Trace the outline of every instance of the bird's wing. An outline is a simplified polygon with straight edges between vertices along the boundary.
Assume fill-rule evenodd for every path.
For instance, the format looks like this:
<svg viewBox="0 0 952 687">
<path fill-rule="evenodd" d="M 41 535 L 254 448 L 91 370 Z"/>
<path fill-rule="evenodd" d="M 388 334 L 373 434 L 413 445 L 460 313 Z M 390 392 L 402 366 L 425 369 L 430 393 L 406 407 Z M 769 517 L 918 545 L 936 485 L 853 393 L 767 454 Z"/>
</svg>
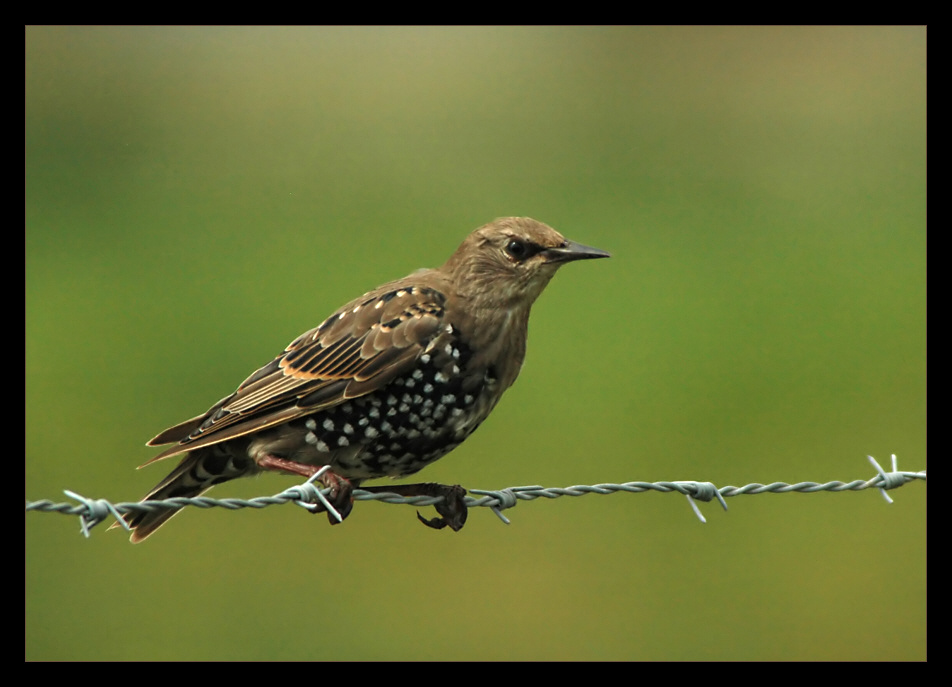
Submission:
<svg viewBox="0 0 952 687">
<path fill-rule="evenodd" d="M 290 344 L 282 354 L 247 378 L 234 393 L 213 406 L 207 413 L 165 430 L 149 442 L 149 446 L 176 444 L 146 463 L 262 430 L 372 392 L 413 367 L 417 358 L 435 345 L 444 329 L 445 296 L 434 288 L 404 285 L 396 282 L 371 292 L 342 308 L 319 326 L 303 334 Z"/>
</svg>

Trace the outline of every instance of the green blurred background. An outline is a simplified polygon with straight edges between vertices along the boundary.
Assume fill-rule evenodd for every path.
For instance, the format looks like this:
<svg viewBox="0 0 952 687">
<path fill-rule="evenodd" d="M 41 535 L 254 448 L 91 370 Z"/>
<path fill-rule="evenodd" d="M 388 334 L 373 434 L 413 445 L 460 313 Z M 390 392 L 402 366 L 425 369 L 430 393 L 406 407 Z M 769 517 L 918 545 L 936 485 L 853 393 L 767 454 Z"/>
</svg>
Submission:
<svg viewBox="0 0 952 687">
<path fill-rule="evenodd" d="M 62 489 L 121 502 L 140 498 L 172 465 L 133 469 L 156 453 L 143 443 L 160 430 L 204 410 L 343 302 L 386 280 L 441 263 L 470 230 L 501 215 L 529 215 L 575 239 L 613 252 L 612 260 L 566 266 L 535 306 L 523 375 L 478 433 L 421 477 L 472 488 L 703 479 L 724 484 L 870 479 L 867 453 L 908 470 L 926 469 L 926 29 L 914 28 L 27 28 L 25 34 L 25 498 L 63 500 Z M 924 659 L 926 655 L 926 484 L 919 482 L 895 492 L 891 507 L 875 492 L 747 496 L 729 500 L 730 512 L 702 503 L 708 524 L 699 524 L 682 496 L 655 493 L 520 503 L 505 526 L 487 509 L 474 510 L 462 533 L 428 531 L 405 505 L 358 504 L 348 522 L 334 528 L 292 506 L 237 512 L 189 509 L 143 546 L 102 525 L 84 540 L 73 517 L 25 515 L 25 656 L 31 660 L 110 659 L 632 659 Z M 210 495 L 251 497 L 279 492 L 295 480 L 269 475 L 216 488 Z"/>
</svg>

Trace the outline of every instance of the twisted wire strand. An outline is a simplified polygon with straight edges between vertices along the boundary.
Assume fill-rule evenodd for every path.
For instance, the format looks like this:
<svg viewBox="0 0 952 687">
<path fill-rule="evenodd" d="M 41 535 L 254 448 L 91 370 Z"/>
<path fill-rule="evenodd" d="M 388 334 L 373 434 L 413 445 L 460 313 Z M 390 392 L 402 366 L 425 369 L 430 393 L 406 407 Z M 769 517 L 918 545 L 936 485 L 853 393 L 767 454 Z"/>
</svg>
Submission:
<svg viewBox="0 0 952 687">
<path fill-rule="evenodd" d="M 530 501 L 540 498 L 554 499 L 564 496 L 607 495 L 619 492 L 636 493 L 655 491 L 666 493 L 675 492 L 685 495 L 698 518 L 706 522 L 695 501 L 717 500 L 727 511 L 726 497 L 770 493 L 804 493 L 858 491 L 877 487 L 889 504 L 893 502 L 886 492 L 913 481 L 926 480 L 926 471 L 911 472 L 898 470 L 896 456 L 892 455 L 892 471 L 887 472 L 869 455 L 869 460 L 878 474 L 869 480 L 794 483 L 774 482 L 769 484 L 753 483 L 741 487 L 727 486 L 719 488 L 709 482 L 680 481 L 608 483 L 592 485 L 577 485 L 561 488 L 530 486 L 511 487 L 499 490 L 471 489 L 465 500 L 468 507 L 490 507 L 505 524 L 511 522 L 501 511 L 514 507 L 520 500 Z M 160 509 L 193 506 L 201 508 L 221 507 L 230 510 L 294 503 L 310 510 L 325 509 L 340 517 L 325 498 L 330 489 L 319 489 L 314 482 L 325 470 L 321 470 L 305 483 L 293 486 L 278 494 L 247 499 L 195 497 L 189 498 L 179 497 L 153 501 L 113 503 L 103 499 L 91 499 L 67 490 L 65 494 L 80 503 L 56 503 L 50 500 L 26 501 L 26 511 L 51 512 L 80 517 L 81 531 L 88 538 L 92 527 L 111 517 L 128 530 L 122 515 L 132 512 L 149 512 Z M 433 505 L 443 500 L 442 496 L 405 496 L 383 492 L 378 493 L 354 489 L 354 500 L 423 506 Z"/>
</svg>

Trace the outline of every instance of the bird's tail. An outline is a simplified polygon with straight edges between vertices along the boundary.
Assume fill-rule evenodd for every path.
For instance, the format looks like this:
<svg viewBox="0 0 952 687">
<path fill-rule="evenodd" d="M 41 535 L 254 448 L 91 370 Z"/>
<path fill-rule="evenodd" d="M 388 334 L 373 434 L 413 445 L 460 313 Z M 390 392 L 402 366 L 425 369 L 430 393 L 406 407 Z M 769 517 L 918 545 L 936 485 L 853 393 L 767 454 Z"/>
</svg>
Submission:
<svg viewBox="0 0 952 687">
<path fill-rule="evenodd" d="M 248 474 L 249 465 L 237 463 L 219 444 L 189 452 L 174 470 L 145 496 L 141 501 L 158 500 L 180 497 L 190 498 L 197 497 L 215 485 Z M 130 539 L 134 544 L 143 541 L 177 513 L 182 508 L 159 508 L 152 511 L 143 511 L 130 513 L 124 516 L 124 521 L 133 529 Z"/>
</svg>

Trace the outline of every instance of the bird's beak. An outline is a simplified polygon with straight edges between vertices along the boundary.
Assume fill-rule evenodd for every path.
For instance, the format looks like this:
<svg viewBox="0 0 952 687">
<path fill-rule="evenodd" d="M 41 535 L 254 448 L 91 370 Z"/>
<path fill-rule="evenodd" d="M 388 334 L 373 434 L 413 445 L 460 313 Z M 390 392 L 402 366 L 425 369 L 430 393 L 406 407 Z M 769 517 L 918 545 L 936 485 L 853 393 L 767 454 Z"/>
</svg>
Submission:
<svg viewBox="0 0 952 687">
<path fill-rule="evenodd" d="M 587 246 L 566 240 L 563 245 L 556 247 L 545 249 L 544 253 L 548 262 L 566 262 L 585 259 L 605 258 L 610 257 L 609 253 L 596 248 Z"/>
</svg>

